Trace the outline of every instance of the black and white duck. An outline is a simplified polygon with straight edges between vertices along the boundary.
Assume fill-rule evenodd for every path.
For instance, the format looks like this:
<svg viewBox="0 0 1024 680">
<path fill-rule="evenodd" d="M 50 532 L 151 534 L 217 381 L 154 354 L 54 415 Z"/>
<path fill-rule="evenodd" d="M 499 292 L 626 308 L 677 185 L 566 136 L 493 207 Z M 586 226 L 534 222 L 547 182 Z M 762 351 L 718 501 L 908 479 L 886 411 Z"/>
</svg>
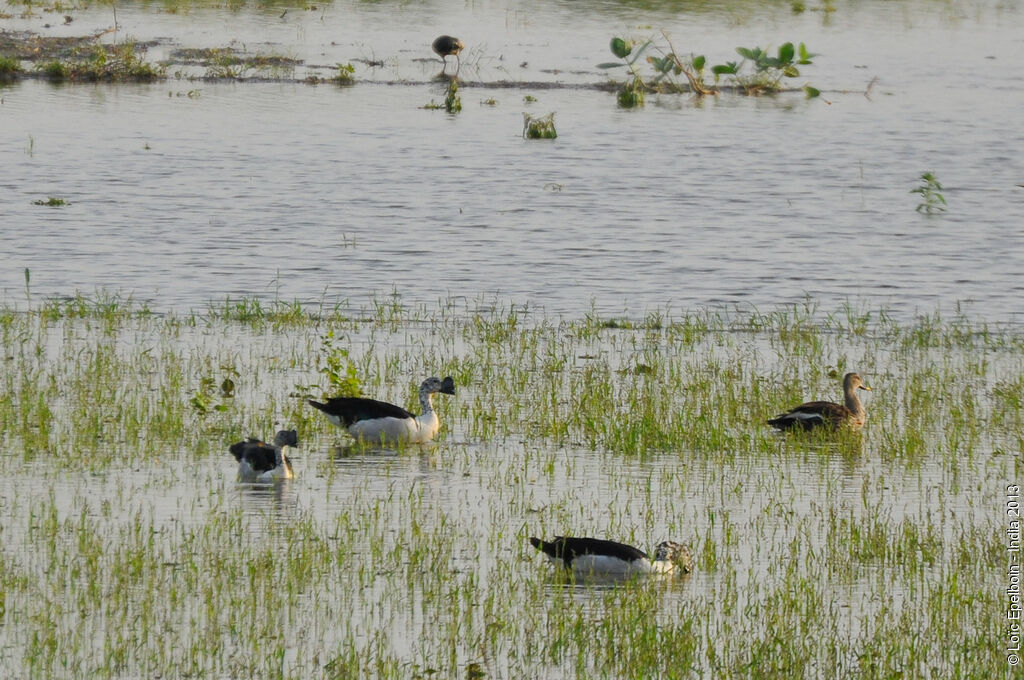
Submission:
<svg viewBox="0 0 1024 680">
<path fill-rule="evenodd" d="M 253 437 L 230 446 L 229 450 L 239 464 L 238 477 L 240 481 L 251 482 L 268 482 L 293 478 L 293 469 L 289 460 L 287 450 L 298 445 L 296 430 L 281 430 L 276 435 L 272 445 Z"/>
<path fill-rule="evenodd" d="M 323 403 L 309 399 L 311 405 L 324 413 L 332 424 L 347 431 L 356 439 L 370 443 L 392 444 L 407 443 L 425 443 L 430 441 L 439 433 L 440 421 L 433 407 L 432 396 L 437 393 L 455 395 L 454 379 L 450 376 L 443 379 L 429 377 L 419 387 L 419 397 L 422 413 L 416 416 L 403 408 L 386 402 L 360 397 L 334 397 Z"/>
<path fill-rule="evenodd" d="M 532 546 L 541 551 L 555 564 L 579 576 L 626 576 L 634 574 L 659 574 L 688 573 L 693 570 L 693 555 L 688 547 L 670 540 L 657 544 L 653 557 L 636 547 L 610 540 L 593 538 L 556 536 L 552 542 L 533 537 L 529 539 Z"/>
</svg>

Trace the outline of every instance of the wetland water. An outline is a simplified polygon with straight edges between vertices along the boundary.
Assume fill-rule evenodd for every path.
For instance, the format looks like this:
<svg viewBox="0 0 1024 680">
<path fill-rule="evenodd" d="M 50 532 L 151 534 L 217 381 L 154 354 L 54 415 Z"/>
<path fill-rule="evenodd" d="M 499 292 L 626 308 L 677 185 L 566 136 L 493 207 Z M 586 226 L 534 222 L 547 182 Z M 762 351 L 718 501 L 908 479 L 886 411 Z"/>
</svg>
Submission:
<svg viewBox="0 0 1024 680">
<path fill-rule="evenodd" d="M 1024 345 L 1020 329 L 1024 237 L 1024 84 L 1019 3 L 862 2 L 794 14 L 791 3 L 657 3 L 641 8 L 614 3 L 339 3 L 304 10 L 287 6 L 118 5 L 118 35 L 152 42 L 151 59 L 172 58 L 176 48 L 224 47 L 298 57 L 295 80 L 353 62 L 357 85 L 171 79 L 151 84 L 50 84 L 34 78 L 0 86 L 0 232 L 8 266 L 0 270 L 0 422 L 5 455 L 0 458 L 0 675 L 7 677 L 663 677 L 1014 676 L 1006 652 L 1006 486 L 1022 478 Z M 813 83 L 827 98 L 649 95 L 645 108 L 623 111 L 601 84 L 611 35 L 648 36 L 660 29 L 713 63 L 735 58 L 734 47 L 804 41 L 816 57 L 795 84 Z M 301 398 L 329 390 L 328 358 L 352 366 L 366 394 L 410 406 L 411 389 L 427 374 L 456 375 L 458 395 L 441 401 L 442 437 L 421 451 L 353 451 Z M 567 532 L 606 536 L 649 548 L 667 537 L 692 545 L 697 571 L 685 579 L 598 586 L 559 582 L 526 538 Z M 763 420 L 806 398 L 838 398 L 838 374 L 857 369 L 873 387 L 863 436 L 822 442 L 774 436 Z M 270 437 L 276 420 L 300 431 L 295 480 L 271 488 L 237 485 L 227 445 L 249 434 Z M 90 6 L 59 27 L 59 14 L 7 4 L 0 28 L 67 36 L 98 32 L 111 25 L 110 6 Z M 464 38 L 461 114 L 421 108 L 445 97 L 428 44 L 441 31 Z M 916 213 L 918 176 L 934 172 L 950 205 L 941 216 Z M 523 141 L 522 113 L 556 113 L 557 141 Z M 122 300 L 58 301 L 97 290 L 120 291 L 160 313 L 139 315 Z M 219 305 L 228 315 L 191 313 L 228 297 L 261 299 L 265 313 Z M 271 304 L 295 299 L 343 311 L 314 318 Z M 32 205 L 51 195 L 69 201 L 63 208 Z M 226 377 L 238 386 L 230 399 L 217 390 Z"/>
<path fill-rule="evenodd" d="M 646 12 L 600 2 L 585 14 L 561 4 L 403 5 L 327 4 L 317 12 L 193 9 L 171 15 L 149 5 L 118 7 L 119 36 L 161 41 L 150 50 L 154 60 L 179 48 L 227 46 L 306 59 L 294 77 L 337 63 L 353 62 L 359 87 L 170 80 L 146 85 L 56 85 L 28 80 L 1 89 L 2 235 L 9 264 L 0 275 L 0 289 L 8 301 L 23 297 L 23 267 L 30 267 L 37 294 L 60 295 L 103 288 L 128 292 L 158 308 L 190 309 L 229 294 L 362 303 L 396 289 L 414 302 L 485 294 L 575 315 L 591 309 L 637 316 L 651 308 L 789 304 L 809 296 L 832 307 L 846 298 L 892 308 L 907 318 L 964 301 L 984 320 L 1007 320 L 1019 314 L 1024 260 L 1023 77 L 1014 62 L 1022 46 L 1018 4 L 865 3 L 830 13 L 741 4 L 716 12 L 690 11 L 686 4 Z M 620 110 L 611 93 L 584 88 L 486 87 L 486 83 L 600 84 L 610 35 L 650 35 L 638 25 L 670 30 L 678 50 L 705 53 L 710 63 L 733 59 L 735 46 L 803 41 L 817 56 L 793 84 L 814 83 L 832 104 L 792 94 L 772 97 L 653 95 L 642 110 Z M 444 98 L 426 24 L 464 35 L 463 111 L 455 116 L 420 108 Z M 97 5 L 66 26 L 44 29 L 52 13 L 24 19 L 12 5 L 10 28 L 79 35 L 108 28 L 112 18 Z M 919 176 L 934 172 L 950 205 L 944 216 L 915 213 Z M 535 144 L 520 137 L 523 112 L 556 114 L 559 139 Z M 32 205 L 50 195 L 71 203 L 58 209 Z M 373 68 L 358 59 L 384 61 Z"/>
</svg>

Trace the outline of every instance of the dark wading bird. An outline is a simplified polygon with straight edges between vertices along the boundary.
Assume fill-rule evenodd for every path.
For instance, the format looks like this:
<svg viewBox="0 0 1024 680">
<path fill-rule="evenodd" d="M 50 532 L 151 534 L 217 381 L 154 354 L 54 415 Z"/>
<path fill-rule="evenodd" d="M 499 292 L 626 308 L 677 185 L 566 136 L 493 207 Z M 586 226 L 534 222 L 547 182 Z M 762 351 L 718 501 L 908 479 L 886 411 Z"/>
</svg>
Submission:
<svg viewBox="0 0 1024 680">
<path fill-rule="evenodd" d="M 251 437 L 245 441 L 238 442 L 230 446 L 229 450 L 239 464 L 238 477 L 240 481 L 253 482 L 270 482 L 293 477 L 292 467 L 287 455 L 287 449 L 298 445 L 296 430 L 281 430 L 276 435 L 273 444 L 268 444 L 256 438 Z"/>
<path fill-rule="evenodd" d="M 465 47 L 464 43 L 457 38 L 446 35 L 442 35 L 433 41 L 432 48 L 435 53 L 442 57 L 444 64 L 444 68 L 446 68 L 446 58 L 450 55 L 455 55 L 457 60 L 457 70 L 461 65 L 459 54 Z"/>
<path fill-rule="evenodd" d="M 871 390 L 857 373 L 847 373 L 843 379 L 844 404 L 822 401 L 806 402 L 766 422 L 779 430 L 799 428 L 810 430 L 820 427 L 836 428 L 847 426 L 857 430 L 866 422 L 866 412 L 857 395 L 857 389 Z"/>
<path fill-rule="evenodd" d="M 634 574 L 657 574 L 688 573 L 693 570 L 693 557 L 689 547 L 668 540 L 658 544 L 653 558 L 633 546 L 609 540 L 592 538 L 556 536 L 551 542 L 533 537 L 529 538 L 531 545 L 542 552 L 556 565 L 572 572 L 578 576 L 628 576 Z"/>
<path fill-rule="evenodd" d="M 418 389 L 422 413 L 419 417 L 398 406 L 373 399 L 354 397 L 339 397 L 328 399 L 324 404 L 310 399 L 310 404 L 324 413 L 332 424 L 349 432 L 354 438 L 370 443 L 392 444 L 403 443 L 425 443 L 433 439 L 439 431 L 440 423 L 437 413 L 433 409 L 432 398 L 435 393 L 455 395 L 454 379 L 450 376 L 443 379 L 432 377 L 425 380 Z"/>
</svg>

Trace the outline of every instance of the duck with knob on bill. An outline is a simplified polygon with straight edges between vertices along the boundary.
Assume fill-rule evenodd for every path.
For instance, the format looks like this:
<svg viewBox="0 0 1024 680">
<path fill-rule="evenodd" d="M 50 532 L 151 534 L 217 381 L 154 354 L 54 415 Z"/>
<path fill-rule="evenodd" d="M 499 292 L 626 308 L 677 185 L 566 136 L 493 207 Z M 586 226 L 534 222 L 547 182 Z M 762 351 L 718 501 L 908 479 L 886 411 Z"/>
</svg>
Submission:
<svg viewBox="0 0 1024 680">
<path fill-rule="evenodd" d="M 444 69 L 447 65 L 446 58 L 450 55 L 455 55 L 457 60 L 457 70 L 461 65 L 459 54 L 465 47 L 464 43 L 457 38 L 447 35 L 441 35 L 432 42 L 432 50 L 441 57 L 444 63 Z"/>
<path fill-rule="evenodd" d="M 657 574 L 690 573 L 693 569 L 693 556 L 689 548 L 672 540 L 657 544 L 653 558 L 638 548 L 611 540 L 593 538 L 556 536 L 552 542 L 533 537 L 529 538 L 531 545 L 542 552 L 554 563 L 578 576 L 627 576 L 635 574 Z"/>
<path fill-rule="evenodd" d="M 846 373 L 843 379 L 844 405 L 826 401 L 814 401 L 804 403 L 766 422 L 779 430 L 802 429 L 806 431 L 821 427 L 836 429 L 843 426 L 847 426 L 855 430 L 861 428 L 866 420 L 866 411 L 857 394 L 857 390 L 871 390 L 857 373 Z"/>
<path fill-rule="evenodd" d="M 256 438 L 252 437 L 245 441 L 238 442 L 230 446 L 229 450 L 239 464 L 238 477 L 241 482 L 269 482 L 292 478 L 293 472 L 287 451 L 291 447 L 296 447 L 298 443 L 296 430 L 280 430 L 276 435 L 273 444 L 268 444 Z"/>
<path fill-rule="evenodd" d="M 339 397 L 328 399 L 325 403 L 309 400 L 311 405 L 324 413 L 332 424 L 347 431 L 357 440 L 385 445 L 404 443 L 425 443 L 430 441 L 439 433 L 440 421 L 431 401 L 435 393 L 455 395 L 454 379 L 449 376 L 442 379 L 431 377 L 426 379 L 419 388 L 419 397 L 422 413 L 419 417 L 398 406 L 373 399 L 357 397 Z"/>
</svg>

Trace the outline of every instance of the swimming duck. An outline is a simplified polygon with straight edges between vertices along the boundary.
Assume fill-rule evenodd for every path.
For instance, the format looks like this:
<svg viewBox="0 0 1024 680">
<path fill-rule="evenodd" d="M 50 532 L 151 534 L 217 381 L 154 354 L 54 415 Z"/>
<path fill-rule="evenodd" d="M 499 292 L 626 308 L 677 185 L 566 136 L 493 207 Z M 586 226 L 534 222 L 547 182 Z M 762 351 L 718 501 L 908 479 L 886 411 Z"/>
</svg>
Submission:
<svg viewBox="0 0 1024 680">
<path fill-rule="evenodd" d="M 866 422 L 866 412 L 857 395 L 856 389 L 870 390 L 859 375 L 851 372 L 846 374 L 843 379 L 844 404 L 822 401 L 806 402 L 766 422 L 781 431 L 799 427 L 805 430 L 810 430 L 822 426 L 836 428 L 845 425 L 857 430 Z"/>
<path fill-rule="evenodd" d="M 459 54 L 465 47 L 464 43 L 457 38 L 446 35 L 441 35 L 433 41 L 432 48 L 435 53 L 442 57 L 446 68 L 446 57 L 450 55 L 455 55 L 457 60 L 457 65 L 461 66 Z"/>
<path fill-rule="evenodd" d="M 422 412 L 418 417 L 403 408 L 389 403 L 367 398 L 349 397 L 339 397 L 328 399 L 325 404 L 309 399 L 311 405 L 324 413 L 333 425 L 347 430 L 355 439 L 373 443 L 391 444 L 402 443 L 425 443 L 433 439 L 439 431 L 440 423 L 437 413 L 433 409 L 432 398 L 435 393 L 455 395 L 454 379 L 449 376 L 442 380 L 436 377 L 427 378 L 419 387 L 419 396 Z"/>
<path fill-rule="evenodd" d="M 296 447 L 298 443 L 296 430 L 281 430 L 276 435 L 272 445 L 252 437 L 245 441 L 237 442 L 228 448 L 239 464 L 238 476 L 240 481 L 253 482 L 269 482 L 293 477 L 293 470 L 286 451 L 289 447 Z"/>
<path fill-rule="evenodd" d="M 609 540 L 593 538 L 557 536 L 550 542 L 530 536 L 531 545 L 544 553 L 555 564 L 568 570 L 579 576 L 624 575 L 652 573 L 656 574 L 687 573 L 693 571 L 693 556 L 689 548 L 672 540 L 657 544 L 653 558 L 633 546 Z"/>
</svg>

